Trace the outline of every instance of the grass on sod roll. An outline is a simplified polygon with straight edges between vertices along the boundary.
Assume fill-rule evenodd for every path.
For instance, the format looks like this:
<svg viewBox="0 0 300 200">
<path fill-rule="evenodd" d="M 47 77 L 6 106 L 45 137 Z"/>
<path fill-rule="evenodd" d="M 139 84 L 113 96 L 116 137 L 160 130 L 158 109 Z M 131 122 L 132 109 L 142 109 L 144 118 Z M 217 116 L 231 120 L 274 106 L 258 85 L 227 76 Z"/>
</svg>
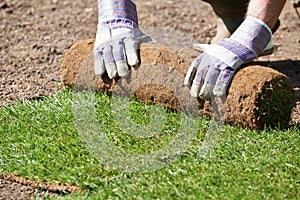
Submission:
<svg viewBox="0 0 300 200">
<path fill-rule="evenodd" d="M 30 179 L 43 180 L 50 182 L 59 180 L 63 183 L 74 183 L 83 189 L 83 193 L 64 196 L 60 198 L 74 199 L 208 199 L 300 199 L 300 129 L 295 126 L 285 130 L 273 130 L 255 131 L 224 125 L 223 130 L 218 133 L 218 139 L 213 150 L 204 158 L 199 155 L 199 150 L 209 127 L 209 121 L 203 117 L 199 121 L 196 136 L 187 150 L 173 163 L 162 169 L 140 173 L 128 173 L 112 169 L 101 163 L 94 154 L 89 151 L 80 137 L 76 127 L 72 107 L 72 97 L 73 91 L 63 90 L 54 97 L 31 101 L 23 101 L 13 105 L 5 106 L 0 108 L 0 174 L 11 172 Z M 99 125 L 111 143 L 131 153 L 149 153 L 157 151 L 167 145 L 179 129 L 181 117 L 180 113 L 166 111 L 165 127 L 155 136 L 141 139 L 123 133 L 113 119 L 111 104 L 111 98 L 104 94 L 96 94 L 97 116 Z M 135 123 L 145 125 L 149 124 L 149 111 L 152 106 L 132 101 L 129 111 L 130 116 Z"/>
</svg>

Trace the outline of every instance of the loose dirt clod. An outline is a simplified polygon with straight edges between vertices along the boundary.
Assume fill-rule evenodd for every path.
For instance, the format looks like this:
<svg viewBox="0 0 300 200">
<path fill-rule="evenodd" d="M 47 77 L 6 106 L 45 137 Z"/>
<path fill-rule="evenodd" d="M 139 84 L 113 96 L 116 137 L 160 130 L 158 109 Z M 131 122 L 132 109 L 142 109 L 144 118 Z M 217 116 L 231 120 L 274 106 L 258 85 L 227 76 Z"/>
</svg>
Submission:
<svg viewBox="0 0 300 200">
<path fill-rule="evenodd" d="M 286 125 L 289 123 L 292 110 L 295 104 L 293 89 L 290 84 L 287 77 L 281 73 L 271 68 L 256 65 L 244 66 L 240 71 L 238 71 L 233 80 L 227 95 L 226 106 L 224 121 L 230 124 L 237 125 L 254 129 L 260 129 L 269 126 Z M 135 98 L 143 102 L 153 104 L 162 104 L 171 109 L 177 110 L 181 109 L 182 103 L 177 100 L 188 97 L 183 85 L 184 76 L 192 61 L 199 53 L 193 50 L 186 48 L 168 48 L 164 46 L 156 44 L 142 44 L 140 51 L 141 65 L 137 68 L 133 69 L 131 74 L 127 81 L 122 82 L 122 87 L 126 87 L 127 82 L 138 80 L 146 83 L 134 89 Z M 94 39 L 89 39 L 76 42 L 65 54 L 62 63 L 62 80 L 65 86 L 75 86 L 76 89 L 89 88 L 99 91 L 113 92 L 118 80 L 109 80 L 106 74 L 101 77 L 97 77 L 94 75 L 92 50 L 94 45 Z M 212 113 L 210 102 L 199 100 L 199 112 L 210 117 Z M 177 77 L 171 76 L 172 72 L 179 75 Z M 189 102 L 186 101 L 184 106 L 188 106 Z M 172 90 L 174 84 L 176 92 Z M 154 80 L 153 82 L 144 80 Z M 186 95 L 183 97 L 179 95 Z"/>
</svg>

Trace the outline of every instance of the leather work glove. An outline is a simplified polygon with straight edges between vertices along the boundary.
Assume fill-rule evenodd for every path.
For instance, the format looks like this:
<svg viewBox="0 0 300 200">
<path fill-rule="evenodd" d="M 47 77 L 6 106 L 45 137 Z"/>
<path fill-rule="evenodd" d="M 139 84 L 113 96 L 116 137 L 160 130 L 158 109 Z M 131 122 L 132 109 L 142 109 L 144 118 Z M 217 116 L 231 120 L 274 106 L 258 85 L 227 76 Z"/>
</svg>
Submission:
<svg viewBox="0 0 300 200">
<path fill-rule="evenodd" d="M 271 43 L 272 33 L 271 29 L 265 23 L 258 19 L 250 16 L 248 16 L 232 35 L 232 36 L 221 41 L 216 44 L 205 46 L 205 51 L 193 61 L 185 77 L 184 84 L 190 86 L 190 92 L 192 97 L 199 97 L 205 100 L 211 99 L 212 95 L 218 96 L 222 96 L 226 95 L 227 89 L 231 82 L 235 71 L 244 63 L 251 61 L 261 55 L 264 50 L 268 48 Z"/>
<path fill-rule="evenodd" d="M 99 12 L 96 39 L 94 47 L 94 69 L 96 75 L 103 75 L 105 71 L 106 71 L 110 79 L 120 76 L 123 77 L 129 74 L 129 66 L 135 66 L 139 64 L 138 52 L 139 44 L 142 42 L 152 42 L 151 38 L 143 33 L 138 29 L 138 21 L 136 7 L 134 3 L 130 0 L 98 0 L 98 8 Z"/>
</svg>

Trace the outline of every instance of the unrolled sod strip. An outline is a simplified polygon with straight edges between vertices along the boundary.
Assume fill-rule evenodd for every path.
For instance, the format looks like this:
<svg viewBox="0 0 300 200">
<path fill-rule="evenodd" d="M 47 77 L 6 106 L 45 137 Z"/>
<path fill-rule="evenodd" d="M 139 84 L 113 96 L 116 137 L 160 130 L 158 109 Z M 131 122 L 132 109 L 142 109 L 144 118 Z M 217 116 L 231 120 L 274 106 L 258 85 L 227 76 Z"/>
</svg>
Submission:
<svg viewBox="0 0 300 200">
<path fill-rule="evenodd" d="M 234 77 L 228 91 L 225 109 L 224 121 L 229 124 L 238 125 L 252 129 L 261 129 L 265 127 L 271 127 L 287 125 L 290 121 L 291 112 L 295 104 L 294 93 L 287 77 L 283 74 L 271 68 L 251 64 L 240 69 Z M 171 109 L 178 110 L 183 106 L 188 107 L 189 101 L 185 102 L 188 105 L 180 105 L 178 98 L 179 92 L 174 93 L 170 87 L 161 86 L 167 83 L 174 84 L 178 90 L 183 90 L 182 95 L 186 95 L 188 88 L 183 85 L 183 79 L 191 63 L 199 54 L 197 51 L 187 48 L 168 47 L 157 44 L 142 44 L 140 48 L 140 54 L 141 64 L 138 68 L 133 68 L 130 76 L 126 80 L 137 81 L 153 80 L 148 84 L 142 85 L 134 91 L 135 98 L 143 102 L 153 104 L 162 104 Z M 93 88 L 99 91 L 113 92 L 116 85 L 117 80 L 111 80 L 105 75 L 98 77 L 94 75 L 93 56 L 94 39 L 87 39 L 75 43 L 65 54 L 62 61 L 62 66 L 61 77 L 64 85 L 79 88 Z M 204 115 L 211 116 L 211 103 L 208 101 L 199 100 L 198 104 L 199 114 Z M 178 79 L 174 77 L 174 72 L 178 75 Z"/>
</svg>

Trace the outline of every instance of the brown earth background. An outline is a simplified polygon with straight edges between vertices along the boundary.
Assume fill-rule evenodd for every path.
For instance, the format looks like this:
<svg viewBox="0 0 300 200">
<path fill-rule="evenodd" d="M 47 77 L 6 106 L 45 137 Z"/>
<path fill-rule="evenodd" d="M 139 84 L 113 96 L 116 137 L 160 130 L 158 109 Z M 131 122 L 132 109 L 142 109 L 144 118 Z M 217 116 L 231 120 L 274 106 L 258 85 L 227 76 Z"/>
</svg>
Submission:
<svg viewBox="0 0 300 200">
<path fill-rule="evenodd" d="M 97 0 L 51 0 L 47 1 L 35 0 L 0 0 L 0 106 L 11 104 L 23 98 L 30 99 L 36 99 L 54 94 L 60 89 L 60 63 L 65 52 L 75 41 L 95 37 L 97 20 Z M 216 25 L 216 17 L 208 4 L 198 0 L 185 1 L 171 0 L 160 1 L 156 0 L 135 0 L 138 10 L 140 27 L 157 41 L 167 45 L 189 47 L 194 43 L 208 43 L 215 33 Z M 274 34 L 273 41 L 280 47 L 274 55 L 257 59 L 264 65 L 269 66 L 285 74 L 289 79 L 295 91 L 297 105 L 294 110 L 292 117 L 294 123 L 300 123 L 300 19 L 290 1 L 288 1 L 280 17 L 281 25 L 278 31 Z M 32 188 L 0 179 L 0 199 L 24 199 L 35 193 Z"/>
</svg>

